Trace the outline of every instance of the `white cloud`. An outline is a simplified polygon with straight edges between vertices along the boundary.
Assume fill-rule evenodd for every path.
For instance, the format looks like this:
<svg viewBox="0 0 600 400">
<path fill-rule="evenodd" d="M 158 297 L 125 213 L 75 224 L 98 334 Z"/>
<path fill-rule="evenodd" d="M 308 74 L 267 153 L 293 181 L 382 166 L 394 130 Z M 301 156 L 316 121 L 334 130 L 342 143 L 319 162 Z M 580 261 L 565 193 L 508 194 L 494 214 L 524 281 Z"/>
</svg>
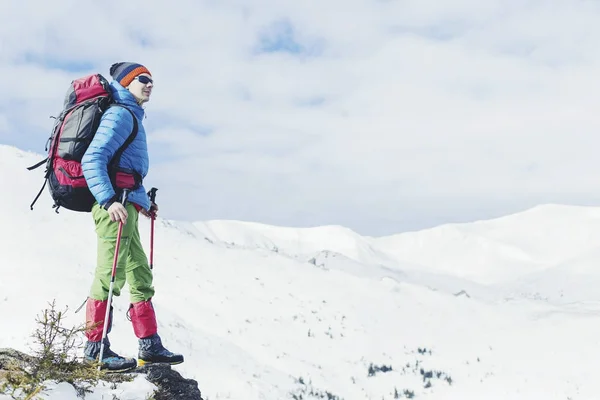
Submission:
<svg viewBox="0 0 600 400">
<path fill-rule="evenodd" d="M 335 1 L 277 2 L 272 0 L 209 2 L 187 1 L 171 6 L 160 3 L 107 1 L 101 7 L 64 0 L 50 7 L 41 1 L 9 2 L 0 9 L 0 38 L 4 46 L 0 59 L 1 114 L 15 131 L 0 130 L 0 140 L 26 149 L 41 151 L 51 124 L 47 117 L 58 112 L 70 78 L 96 70 L 108 75 L 108 66 L 118 60 L 145 62 L 158 82 L 145 120 L 153 162 L 147 185 L 161 187 L 163 215 L 187 219 L 232 218 L 296 225 L 339 223 L 367 234 L 389 233 L 448 221 L 467 220 L 506 213 L 541 202 L 591 203 L 600 197 L 597 122 L 595 110 L 600 98 L 596 45 L 600 37 L 599 6 L 592 1 L 554 2 L 522 2 L 455 0 L 442 3 L 431 1 Z M 261 36 L 282 32 L 299 52 L 257 54 Z M 90 66 L 83 71 L 64 70 L 72 63 Z"/>
</svg>

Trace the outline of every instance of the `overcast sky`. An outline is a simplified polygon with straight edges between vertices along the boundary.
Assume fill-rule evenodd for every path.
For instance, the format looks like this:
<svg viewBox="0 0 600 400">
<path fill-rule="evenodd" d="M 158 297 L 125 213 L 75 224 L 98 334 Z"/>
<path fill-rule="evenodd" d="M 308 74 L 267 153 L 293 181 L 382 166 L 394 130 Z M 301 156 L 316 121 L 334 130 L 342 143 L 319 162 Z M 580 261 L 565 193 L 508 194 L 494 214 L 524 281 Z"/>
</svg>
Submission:
<svg viewBox="0 0 600 400">
<path fill-rule="evenodd" d="M 42 153 L 53 122 L 49 117 L 58 113 L 71 80 L 94 71 L 106 75 L 112 62 L 131 61 L 146 64 L 157 81 L 144 123 L 148 134 L 151 166 L 145 185 L 159 187 L 157 198 L 163 217 L 182 220 L 235 219 L 290 226 L 343 225 L 365 235 L 381 235 L 425 228 L 449 222 L 470 221 L 509 214 L 542 203 L 600 205 L 600 23 L 600 5 L 597 1 L 511 0 L 417 0 L 393 1 L 323 0 L 283 1 L 279 0 L 215 1 L 181 0 L 176 2 L 140 1 L 21 1 L 2 1 L 0 8 L 0 143 Z"/>
</svg>

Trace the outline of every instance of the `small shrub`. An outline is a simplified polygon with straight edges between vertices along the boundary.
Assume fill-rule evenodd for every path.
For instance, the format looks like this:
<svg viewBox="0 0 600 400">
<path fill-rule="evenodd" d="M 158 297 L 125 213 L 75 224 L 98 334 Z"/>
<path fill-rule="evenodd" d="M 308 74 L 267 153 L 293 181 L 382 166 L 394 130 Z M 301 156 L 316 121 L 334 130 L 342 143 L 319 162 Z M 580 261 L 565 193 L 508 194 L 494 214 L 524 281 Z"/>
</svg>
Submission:
<svg viewBox="0 0 600 400">
<path fill-rule="evenodd" d="M 452 385 L 452 378 L 446 373 L 442 371 L 437 371 L 429 370 L 427 371 L 422 368 L 420 370 L 420 375 L 421 373 L 424 383 L 425 381 L 425 386 L 423 387 L 427 388 L 431 387 L 431 379 L 436 379 L 445 380 L 450 385 Z"/>
<path fill-rule="evenodd" d="M 106 372 L 98 370 L 98 363 L 82 363 L 75 354 L 82 344 L 77 336 L 86 331 L 85 323 L 79 326 L 68 328 L 63 325 L 68 308 L 63 311 L 57 311 L 55 301 L 49 304 L 50 308 L 42 311 L 36 318 L 37 327 L 32 335 L 34 342 L 32 351 L 33 355 L 29 357 L 27 363 L 16 363 L 6 366 L 6 372 L 4 380 L 0 386 L 0 393 L 9 395 L 14 399 L 32 399 L 46 389 L 43 382 L 48 381 L 66 382 L 71 384 L 82 398 L 91 388 L 96 385 L 100 379 L 106 378 Z M 117 379 L 126 380 L 131 380 L 131 377 L 121 376 Z"/>
<path fill-rule="evenodd" d="M 301 377 L 295 380 L 297 384 L 303 385 L 298 388 L 293 393 L 289 393 L 292 399 L 297 400 L 310 400 L 314 399 L 339 400 L 344 400 L 330 391 L 318 389 L 312 386 L 312 382 L 310 380 L 308 383 Z"/>
<path fill-rule="evenodd" d="M 391 365 L 389 366 L 384 365 L 378 366 L 371 363 L 368 368 L 368 376 L 371 377 L 375 375 L 379 372 L 388 372 L 393 370 Z"/>
</svg>

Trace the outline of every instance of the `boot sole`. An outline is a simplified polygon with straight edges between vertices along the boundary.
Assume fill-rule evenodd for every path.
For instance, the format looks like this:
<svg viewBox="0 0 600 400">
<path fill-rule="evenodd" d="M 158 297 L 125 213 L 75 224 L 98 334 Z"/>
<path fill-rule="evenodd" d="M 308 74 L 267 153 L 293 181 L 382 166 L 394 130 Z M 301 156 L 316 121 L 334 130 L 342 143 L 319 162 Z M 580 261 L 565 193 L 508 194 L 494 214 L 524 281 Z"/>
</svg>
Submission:
<svg viewBox="0 0 600 400">
<path fill-rule="evenodd" d="M 140 359 L 138 359 L 138 367 L 141 367 L 145 365 L 156 364 L 162 364 L 177 365 L 182 363 L 185 361 L 167 362 L 157 362 L 147 361 Z"/>
<path fill-rule="evenodd" d="M 138 367 L 136 366 L 135 365 L 130 367 L 121 369 L 112 369 L 102 368 L 101 370 L 107 373 L 107 374 L 116 373 L 120 373 L 132 371 L 136 369 Z"/>
</svg>

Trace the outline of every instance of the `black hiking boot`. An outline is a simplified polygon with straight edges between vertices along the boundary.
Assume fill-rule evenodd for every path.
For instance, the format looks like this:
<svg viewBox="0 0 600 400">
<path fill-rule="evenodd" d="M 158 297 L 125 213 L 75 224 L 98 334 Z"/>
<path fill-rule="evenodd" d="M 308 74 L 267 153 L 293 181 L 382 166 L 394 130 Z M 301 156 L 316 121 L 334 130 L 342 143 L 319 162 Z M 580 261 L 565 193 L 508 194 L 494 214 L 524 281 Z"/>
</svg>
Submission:
<svg viewBox="0 0 600 400">
<path fill-rule="evenodd" d="M 131 370 L 137 367 L 136 359 L 122 357 L 110 349 L 110 344 L 107 337 L 106 339 L 102 358 L 101 369 L 114 372 L 122 372 Z M 94 363 L 98 361 L 101 345 L 100 341 L 97 342 L 87 341 L 84 352 L 86 361 Z"/>
<path fill-rule="evenodd" d="M 183 355 L 172 353 L 163 347 L 161 339 L 157 333 L 147 338 L 139 339 L 138 367 L 146 364 L 155 363 L 167 363 L 171 365 L 181 364 L 184 360 Z"/>
</svg>

